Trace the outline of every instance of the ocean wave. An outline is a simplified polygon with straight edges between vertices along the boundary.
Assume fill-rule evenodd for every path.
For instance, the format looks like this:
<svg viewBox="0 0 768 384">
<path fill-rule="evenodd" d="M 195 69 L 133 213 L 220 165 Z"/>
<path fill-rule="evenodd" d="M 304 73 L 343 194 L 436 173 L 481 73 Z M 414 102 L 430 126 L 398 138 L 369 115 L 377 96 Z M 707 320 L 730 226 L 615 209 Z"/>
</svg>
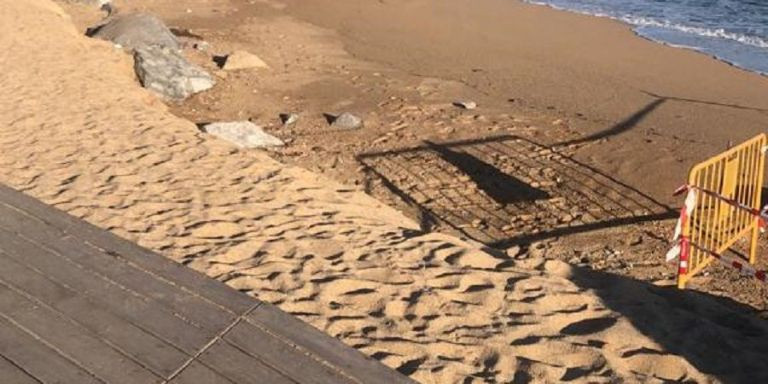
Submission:
<svg viewBox="0 0 768 384">
<path fill-rule="evenodd" d="M 564 6 L 541 0 L 524 0 L 531 4 L 547 6 L 555 9 L 589 15 L 599 17 L 605 17 L 624 22 L 636 27 L 652 27 L 668 29 L 704 37 L 724 39 L 751 46 L 761 48 L 768 48 L 768 39 L 757 36 L 731 32 L 723 28 L 709 28 L 686 25 L 666 20 L 659 19 L 628 14 L 615 14 L 599 9 L 583 9 Z"/>
<path fill-rule="evenodd" d="M 658 20 L 649 18 L 626 15 L 618 17 L 613 17 L 609 15 L 594 15 L 614 18 L 635 26 L 648 27 L 656 27 L 675 30 L 686 33 L 693 34 L 704 37 L 708 37 L 725 39 L 760 48 L 768 48 L 768 40 L 755 36 L 751 36 L 727 31 L 723 28 L 713 29 L 692 26 L 688 26 L 670 22 L 665 20 Z"/>
<path fill-rule="evenodd" d="M 650 40 L 673 47 L 689 49 L 708 55 L 735 66 L 768 76 L 768 4 L 744 2 L 736 0 L 688 0 L 684 1 L 632 0 L 522 0 L 532 4 L 541 5 L 560 10 L 617 20 L 631 26 L 635 33 Z"/>
</svg>

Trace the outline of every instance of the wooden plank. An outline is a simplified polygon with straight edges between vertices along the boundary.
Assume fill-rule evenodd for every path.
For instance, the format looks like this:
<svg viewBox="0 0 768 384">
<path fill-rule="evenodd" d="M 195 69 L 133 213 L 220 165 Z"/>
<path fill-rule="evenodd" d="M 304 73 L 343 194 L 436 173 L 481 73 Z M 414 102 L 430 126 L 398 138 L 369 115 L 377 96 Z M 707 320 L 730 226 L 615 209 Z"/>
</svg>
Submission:
<svg viewBox="0 0 768 384">
<path fill-rule="evenodd" d="M 254 299 L 243 293 L 237 291 L 214 279 L 209 279 L 193 270 L 163 257 L 158 257 L 154 253 L 104 230 L 69 215 L 10 188 L 0 184 L 0 202 L 5 202 L 8 206 L 12 206 L 40 219 L 68 233 L 129 261 L 140 265 L 153 273 L 188 289 L 197 292 L 213 302 L 224 307 L 238 315 L 245 313 L 253 304 Z"/>
<path fill-rule="evenodd" d="M 271 306 L 262 304 L 237 325 L 229 329 L 234 320 L 248 312 L 258 301 L 151 252 L 0 185 L 0 375 L 3 368 L 14 374 L 20 372 L 45 383 L 140 383 L 163 382 L 214 337 L 227 328 L 227 333 L 174 377 L 171 383 L 362 383 L 413 383 L 409 379 Z M 3 355 L 10 365 L 2 366 Z"/>
<path fill-rule="evenodd" d="M 17 366 L 23 367 L 30 374 L 46 384 L 59 383 L 97 384 L 103 382 L 90 374 L 85 370 L 28 334 L 19 329 L 4 319 L 0 318 L 0 353 L 3 357 Z"/>
<path fill-rule="evenodd" d="M 253 325 L 246 322 L 242 322 L 233 328 L 224 336 L 224 340 L 241 350 L 258 359 L 296 381 L 301 383 L 314 384 L 348 383 L 354 382 L 341 374 L 336 370 L 314 359 L 303 351 L 297 349 L 281 340 L 276 338 Z"/>
<path fill-rule="evenodd" d="M 223 308 L 197 295 L 197 293 L 182 289 L 170 281 L 159 280 L 156 276 L 138 268 L 113 255 L 109 255 L 89 246 L 78 239 L 70 236 L 62 237 L 62 232 L 53 228 L 0 204 L 0 229 L 21 234 L 26 238 L 71 261 L 94 274 L 113 281 L 121 286 L 157 301 L 185 318 L 206 329 L 217 331 L 223 329 L 235 319 L 238 315 L 219 309 Z"/>
<path fill-rule="evenodd" d="M 183 370 L 180 374 L 170 381 L 171 384 L 239 384 L 228 379 L 204 365 L 198 362 L 193 362 Z"/>
<path fill-rule="evenodd" d="M 405 383 L 415 383 L 414 381 L 353 349 L 347 346 L 338 340 L 323 333 L 298 319 L 283 312 L 271 305 L 265 303 L 248 315 L 247 321 L 259 327 L 263 327 L 278 337 L 334 367 L 348 376 L 362 382 L 374 384 Z"/>
<path fill-rule="evenodd" d="M 33 376 L 2 356 L 0 356 L 0 377 L 4 383 L 25 384 L 41 384 L 42 382 L 33 377 Z"/>
<path fill-rule="evenodd" d="M 160 339 L 148 333 L 139 327 L 107 311 L 71 290 L 48 279 L 42 275 L 13 261 L 0 250 L 0 281 L 52 308 L 100 337 L 118 346 L 135 360 L 159 375 L 166 378 L 187 360 L 189 356 Z"/>
<path fill-rule="evenodd" d="M 230 379 L 232 381 L 239 384 L 260 384 L 264 383 L 285 384 L 292 384 L 296 383 L 284 375 L 252 356 L 222 341 L 218 341 L 202 354 L 198 360 Z M 274 355 L 278 355 L 279 351 L 263 351 Z M 304 381 L 298 381 L 297 382 L 304 383 Z"/>
<path fill-rule="evenodd" d="M 186 321 L 158 303 L 101 278 L 91 278 L 77 265 L 50 254 L 42 248 L 18 238 L 0 229 L 0 250 L 16 262 L 45 275 L 48 279 L 77 292 L 121 317 L 127 319 L 190 354 L 194 354 L 219 332 L 218 331 L 204 330 Z"/>
<path fill-rule="evenodd" d="M 163 380 L 138 363 L 132 360 L 112 346 L 83 328 L 76 325 L 48 308 L 40 306 L 15 292 L 0 283 L 0 317 L 10 322 L 55 348 L 62 354 L 77 362 L 91 373 L 105 381 L 116 384 L 125 383 L 158 383 Z"/>
</svg>

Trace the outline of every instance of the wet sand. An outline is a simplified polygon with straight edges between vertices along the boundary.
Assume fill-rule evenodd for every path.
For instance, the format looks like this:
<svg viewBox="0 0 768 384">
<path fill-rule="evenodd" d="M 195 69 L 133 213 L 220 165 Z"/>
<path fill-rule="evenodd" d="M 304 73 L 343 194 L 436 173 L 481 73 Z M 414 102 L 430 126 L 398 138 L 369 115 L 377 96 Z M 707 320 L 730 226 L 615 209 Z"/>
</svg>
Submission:
<svg viewBox="0 0 768 384">
<path fill-rule="evenodd" d="M 416 75 L 457 80 L 488 96 L 484 104 L 515 110 L 530 108 L 546 111 L 565 120 L 581 134 L 581 138 L 565 143 L 581 145 L 576 157 L 595 164 L 601 169 L 658 198 L 671 201 L 669 194 L 685 180 L 689 166 L 727 147 L 765 130 L 768 125 L 768 78 L 736 68 L 696 52 L 662 45 L 636 36 L 628 26 L 611 20 L 565 12 L 512 0 L 447 1 L 413 0 L 359 1 L 350 0 L 286 1 L 288 13 L 338 32 L 348 50 L 357 57 L 382 62 Z"/>
</svg>

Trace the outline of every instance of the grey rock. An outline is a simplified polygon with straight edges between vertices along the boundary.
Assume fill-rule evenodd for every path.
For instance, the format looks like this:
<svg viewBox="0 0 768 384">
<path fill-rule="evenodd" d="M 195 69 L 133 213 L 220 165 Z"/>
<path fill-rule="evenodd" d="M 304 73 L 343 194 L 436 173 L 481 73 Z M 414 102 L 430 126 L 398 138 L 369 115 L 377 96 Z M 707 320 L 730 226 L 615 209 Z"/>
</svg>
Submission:
<svg viewBox="0 0 768 384">
<path fill-rule="evenodd" d="M 167 98 L 174 100 L 182 100 L 193 94 L 212 88 L 215 84 L 214 79 L 203 69 L 187 61 L 178 50 L 157 46 L 144 46 L 136 49 L 134 53 L 134 68 L 143 86 Z"/>
<path fill-rule="evenodd" d="M 131 14 L 119 15 L 112 18 L 105 24 L 95 28 L 89 32 L 89 36 L 110 41 L 123 47 L 129 49 L 134 50 L 142 47 L 155 45 L 175 49 L 181 49 L 178 40 L 168 27 L 158 18 L 153 15 L 145 13 L 133 13 Z"/>
<path fill-rule="evenodd" d="M 360 129 L 363 125 L 363 120 L 359 117 L 347 112 L 337 116 L 333 119 L 332 126 L 344 130 L 351 130 Z"/>
<path fill-rule="evenodd" d="M 259 126 L 248 121 L 240 122 L 221 122 L 209 124 L 203 127 L 203 131 L 230 142 L 242 148 L 263 148 L 283 146 L 283 141 L 267 133 Z"/>
</svg>

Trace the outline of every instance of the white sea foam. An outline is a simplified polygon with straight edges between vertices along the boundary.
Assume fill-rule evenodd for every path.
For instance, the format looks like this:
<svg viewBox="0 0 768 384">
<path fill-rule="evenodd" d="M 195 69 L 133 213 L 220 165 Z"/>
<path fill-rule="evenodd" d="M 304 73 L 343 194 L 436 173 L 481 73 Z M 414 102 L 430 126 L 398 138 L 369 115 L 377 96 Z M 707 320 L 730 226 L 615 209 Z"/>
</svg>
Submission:
<svg viewBox="0 0 768 384">
<path fill-rule="evenodd" d="M 722 28 L 714 29 L 690 26 L 683 25 L 664 20 L 658 20 L 651 18 L 640 17 L 628 15 L 619 17 L 611 17 L 633 25 L 638 26 L 646 26 L 663 28 L 675 30 L 686 33 L 694 34 L 699 36 L 726 39 L 760 48 L 768 48 L 768 40 L 755 36 L 750 36 L 737 33 L 729 32 Z M 610 17 L 612 16 L 604 15 L 595 15 L 598 16 Z"/>
<path fill-rule="evenodd" d="M 768 72 L 768 6 L 734 0 L 716 0 L 712 3 L 683 2 L 679 1 L 635 0 L 628 1 L 616 0 L 523 0 L 529 3 L 547 6 L 555 9 L 617 20 L 632 26 L 639 35 L 654 41 L 671 46 L 690 49 L 705 53 L 740 67 L 764 74 Z"/>
</svg>

